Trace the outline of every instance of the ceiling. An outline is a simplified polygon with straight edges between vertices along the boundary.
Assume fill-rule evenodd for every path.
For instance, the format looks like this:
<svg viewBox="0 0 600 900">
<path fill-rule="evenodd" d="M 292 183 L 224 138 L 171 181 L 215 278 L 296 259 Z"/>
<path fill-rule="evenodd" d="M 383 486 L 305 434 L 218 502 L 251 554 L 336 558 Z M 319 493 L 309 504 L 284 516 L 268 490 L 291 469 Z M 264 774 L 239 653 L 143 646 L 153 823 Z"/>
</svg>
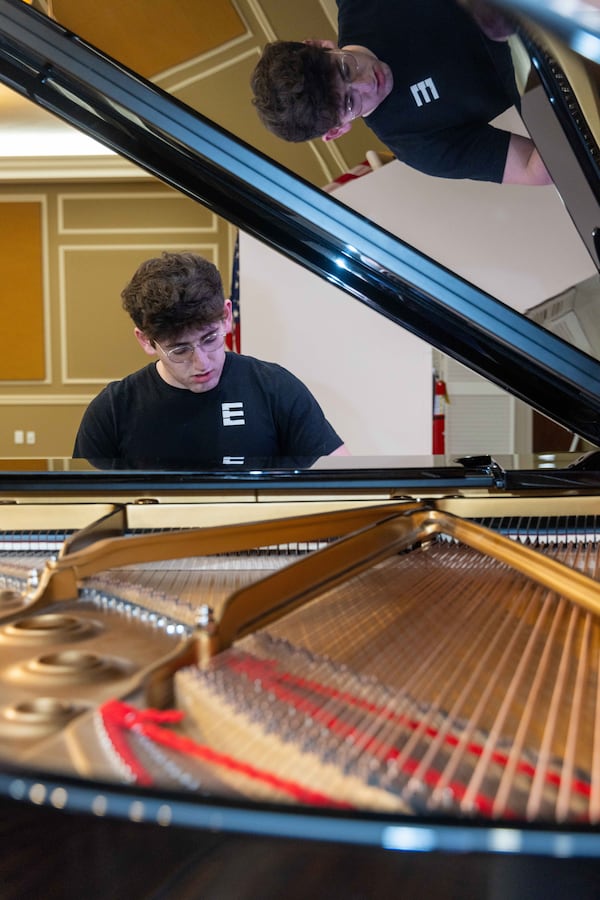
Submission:
<svg viewBox="0 0 600 900">
<path fill-rule="evenodd" d="M 114 155 L 108 149 L 35 105 L 5 86 L 0 85 L 0 157 L 16 157 Z M 43 153 L 39 150 L 43 146 Z"/>
<path fill-rule="evenodd" d="M 76 0 L 23 0 L 39 11 L 51 17 L 98 48 L 151 80 L 193 58 L 208 52 L 243 32 L 243 24 L 233 5 L 226 0 L 130 0 L 125 4 L 104 4 L 92 5 Z M 110 150 L 6 87 L 0 84 L 0 157 L 81 156 L 114 155 Z M 129 37 L 134 32 L 137 38 L 133 43 Z"/>
</svg>

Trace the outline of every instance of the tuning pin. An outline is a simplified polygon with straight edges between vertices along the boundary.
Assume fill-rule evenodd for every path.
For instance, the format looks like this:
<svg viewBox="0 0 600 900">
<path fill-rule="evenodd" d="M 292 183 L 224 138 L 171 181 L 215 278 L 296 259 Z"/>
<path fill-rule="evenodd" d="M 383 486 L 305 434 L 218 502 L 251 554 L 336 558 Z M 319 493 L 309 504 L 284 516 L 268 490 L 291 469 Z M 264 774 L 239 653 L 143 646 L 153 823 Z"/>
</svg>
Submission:
<svg viewBox="0 0 600 900">
<path fill-rule="evenodd" d="M 39 587 L 39 572 L 35 569 L 30 569 L 27 574 L 27 584 L 28 588 L 33 589 Z"/>
</svg>

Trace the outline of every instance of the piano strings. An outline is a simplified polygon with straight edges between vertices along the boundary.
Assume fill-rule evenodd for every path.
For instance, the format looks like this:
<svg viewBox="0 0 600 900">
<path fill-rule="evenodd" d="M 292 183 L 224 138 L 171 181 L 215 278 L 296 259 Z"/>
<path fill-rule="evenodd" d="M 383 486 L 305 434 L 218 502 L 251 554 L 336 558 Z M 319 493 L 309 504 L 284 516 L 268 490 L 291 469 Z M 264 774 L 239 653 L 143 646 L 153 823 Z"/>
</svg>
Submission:
<svg viewBox="0 0 600 900">
<path fill-rule="evenodd" d="M 62 747 L 66 769 L 120 779 L 123 774 L 107 749 L 107 730 L 93 725 L 94 716 L 111 699 L 128 697 L 139 710 L 148 706 L 149 682 L 172 683 L 170 702 L 186 715 L 175 728 L 182 739 L 236 762 L 230 771 L 184 757 L 177 747 L 153 747 L 136 732 L 132 739 L 156 784 L 175 782 L 189 790 L 289 803 L 291 797 L 276 784 L 299 784 L 336 804 L 389 812 L 446 813 L 511 820 L 597 822 L 600 818 L 600 696 L 599 681 L 600 618 L 593 608 L 598 549 L 594 541 L 542 541 L 534 552 L 493 533 L 408 504 L 400 517 L 379 509 L 378 519 L 330 544 L 317 529 L 313 540 L 290 548 L 267 543 L 253 556 L 247 552 L 190 556 L 187 535 L 179 559 L 169 559 L 169 536 L 149 548 L 129 537 L 106 543 L 107 555 L 94 548 L 61 561 L 65 568 L 93 556 L 92 573 L 78 576 L 77 596 L 57 600 L 40 593 L 26 616 L 8 615 L 0 639 L 13 658 L 3 690 L 5 707 L 0 738 L 7 753 L 16 727 L 47 714 L 43 746 L 30 732 L 27 758 L 41 765 Z M 260 599 L 239 621 L 239 635 L 210 656 L 194 655 L 200 607 L 213 609 L 217 630 L 232 598 Z M 582 604 L 551 589 L 557 559 L 569 562 L 572 580 L 588 590 Z M 9 704 L 7 697 L 14 690 L 45 694 Z M 276 617 L 264 602 L 280 595 L 287 599 Z M 122 553 L 126 545 L 142 549 L 140 564 Z M 248 779 L 249 766 L 268 774 L 266 780 Z M 102 571 L 102 558 L 126 562 Z M 323 560 L 330 560 L 335 577 L 326 577 Z M 287 526 L 277 522 L 274 529 L 284 535 Z M 541 559 L 545 583 L 537 579 Z M 31 559 L 21 560 L 24 573 Z M 527 570 L 533 553 L 533 575 Z"/>
</svg>

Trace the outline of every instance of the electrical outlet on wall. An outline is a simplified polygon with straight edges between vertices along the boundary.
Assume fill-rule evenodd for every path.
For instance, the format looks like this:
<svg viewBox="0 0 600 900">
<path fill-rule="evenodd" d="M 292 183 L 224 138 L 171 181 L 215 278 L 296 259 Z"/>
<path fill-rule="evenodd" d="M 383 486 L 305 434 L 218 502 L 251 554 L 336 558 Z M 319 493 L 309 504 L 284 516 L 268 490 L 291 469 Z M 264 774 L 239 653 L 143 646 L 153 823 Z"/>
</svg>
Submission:
<svg viewBox="0 0 600 900">
<path fill-rule="evenodd" d="M 14 443 L 17 444 L 23 444 L 24 442 L 24 431 L 19 429 L 14 431 Z"/>
<path fill-rule="evenodd" d="M 35 444 L 36 440 L 36 435 L 35 431 L 29 429 L 26 433 L 26 443 L 30 445 Z"/>
</svg>

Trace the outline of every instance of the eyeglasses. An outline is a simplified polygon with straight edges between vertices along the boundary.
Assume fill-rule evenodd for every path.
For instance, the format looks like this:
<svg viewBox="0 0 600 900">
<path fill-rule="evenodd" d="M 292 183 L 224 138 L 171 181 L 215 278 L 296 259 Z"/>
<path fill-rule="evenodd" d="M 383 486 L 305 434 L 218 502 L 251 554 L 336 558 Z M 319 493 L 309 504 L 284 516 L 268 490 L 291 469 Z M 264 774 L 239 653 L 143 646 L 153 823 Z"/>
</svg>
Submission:
<svg viewBox="0 0 600 900">
<path fill-rule="evenodd" d="M 181 343 L 168 350 L 164 348 L 155 340 L 154 343 L 172 363 L 181 363 L 188 362 L 193 359 L 197 347 L 207 353 L 213 352 L 219 349 L 223 346 L 227 332 L 224 330 L 215 330 L 204 335 L 199 340 L 192 343 Z"/>
<path fill-rule="evenodd" d="M 344 94 L 343 100 L 345 113 L 352 119 L 359 117 L 362 111 L 362 100 L 361 95 L 350 87 L 359 76 L 360 66 L 356 58 L 352 53 L 345 51 L 331 51 L 335 58 L 336 65 L 338 73 L 343 83 L 348 87 Z"/>
</svg>

